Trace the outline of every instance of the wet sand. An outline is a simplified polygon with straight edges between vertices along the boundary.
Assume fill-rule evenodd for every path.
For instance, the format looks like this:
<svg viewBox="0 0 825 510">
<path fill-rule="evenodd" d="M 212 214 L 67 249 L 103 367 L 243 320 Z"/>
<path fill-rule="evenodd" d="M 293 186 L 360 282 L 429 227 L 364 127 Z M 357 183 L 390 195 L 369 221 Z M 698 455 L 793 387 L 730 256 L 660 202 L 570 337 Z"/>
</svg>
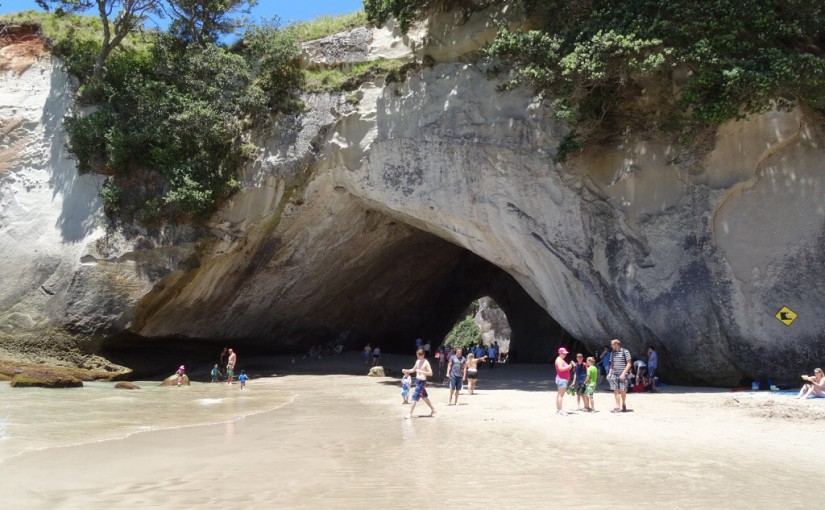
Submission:
<svg viewBox="0 0 825 510">
<path fill-rule="evenodd" d="M 290 397 L 278 410 L 222 424 L 138 433 L 124 439 L 26 453 L 0 464 L 0 494 L 17 506 L 31 508 L 182 508 L 216 504 L 226 508 L 361 508 L 376 505 L 392 508 L 420 506 L 442 508 L 475 504 L 493 508 L 554 508 L 569 504 L 577 508 L 632 508 L 642 505 L 652 508 L 801 508 L 819 504 L 825 491 L 820 473 L 825 469 L 825 444 L 822 440 L 825 400 L 796 401 L 793 397 L 688 388 L 667 387 L 659 394 L 628 395 L 629 413 L 611 414 L 612 394 L 602 391 L 596 394 L 597 413 L 573 413 L 566 417 L 556 416 L 548 366 L 506 366 L 480 372 L 477 395 L 462 395 L 458 406 L 447 407 L 448 389 L 434 383 L 428 388 L 438 415 L 403 420 L 409 406 L 401 405 L 399 380 L 332 373 L 364 371 L 353 353 L 332 360 L 301 362 L 293 368 L 286 360 L 272 361 L 277 377 L 250 381 L 248 392 L 258 385 L 273 385 Z M 406 358 L 390 357 L 385 363 L 398 369 Z M 564 407 L 575 410 L 575 400 L 567 396 Z M 415 414 L 430 412 L 420 402 Z"/>
</svg>

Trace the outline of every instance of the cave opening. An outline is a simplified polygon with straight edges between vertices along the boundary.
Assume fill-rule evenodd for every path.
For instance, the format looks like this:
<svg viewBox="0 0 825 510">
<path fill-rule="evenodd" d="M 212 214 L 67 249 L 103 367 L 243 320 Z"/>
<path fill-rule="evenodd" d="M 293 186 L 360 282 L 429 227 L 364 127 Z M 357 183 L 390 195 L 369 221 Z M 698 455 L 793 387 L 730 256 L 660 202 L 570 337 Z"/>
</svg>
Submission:
<svg viewBox="0 0 825 510">
<path fill-rule="evenodd" d="M 573 346 L 579 343 L 545 311 L 507 271 L 470 251 L 422 230 L 409 226 L 410 233 L 400 241 L 384 246 L 363 263 L 369 270 L 352 270 L 346 278 L 349 283 L 341 288 L 341 292 L 324 303 L 324 328 L 329 330 L 326 338 L 339 338 L 344 331 L 347 349 L 360 350 L 366 342 L 381 346 L 382 351 L 401 354 L 413 352 L 417 337 L 429 341 L 434 349 L 445 339 L 457 322 L 464 319 L 469 304 L 484 299 L 486 303 L 494 303 L 506 318 L 509 331 L 507 352 L 512 363 L 551 363 L 553 354 L 559 345 Z M 290 334 L 304 336 L 297 327 Z M 318 327 L 316 322 L 306 327 Z"/>
<path fill-rule="evenodd" d="M 202 300 L 197 307 L 179 308 L 172 305 L 166 313 L 177 329 L 175 337 L 122 335 L 106 343 L 106 351 L 128 367 L 145 360 L 147 352 L 159 349 L 182 350 L 212 356 L 224 346 L 232 346 L 247 356 L 306 353 L 311 346 L 341 343 L 346 350 L 360 351 L 367 342 L 387 353 L 412 354 L 416 338 L 424 338 L 436 349 L 471 303 L 485 297 L 496 304 L 506 316 L 509 329 L 508 363 L 551 363 L 558 347 L 576 348 L 578 342 L 537 303 L 508 271 L 465 248 L 426 231 L 375 211 L 366 211 L 359 234 L 338 243 L 327 259 L 318 259 L 315 266 L 301 266 L 301 279 L 283 276 L 295 265 L 288 253 L 257 254 L 250 271 L 238 271 L 222 279 L 224 288 L 237 293 L 230 299 L 226 293 L 217 295 L 214 303 Z M 179 325 L 209 323 L 213 337 L 194 334 Z M 265 262 L 272 259 L 286 260 L 287 266 L 270 266 Z M 155 316 L 147 316 L 146 321 L 156 320 Z M 268 245 L 277 246 L 277 239 Z"/>
</svg>

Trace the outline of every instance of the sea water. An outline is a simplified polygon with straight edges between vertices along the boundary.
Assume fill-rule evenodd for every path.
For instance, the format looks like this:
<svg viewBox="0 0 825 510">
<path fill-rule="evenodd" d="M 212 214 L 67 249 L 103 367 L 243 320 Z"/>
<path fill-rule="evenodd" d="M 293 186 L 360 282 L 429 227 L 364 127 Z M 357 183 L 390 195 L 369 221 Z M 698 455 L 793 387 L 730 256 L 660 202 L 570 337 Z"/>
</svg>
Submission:
<svg viewBox="0 0 825 510">
<path fill-rule="evenodd" d="M 35 388 L 11 388 L 8 383 L 0 383 L 0 461 L 28 451 L 121 438 L 143 431 L 228 422 L 243 417 L 276 409 L 290 399 L 271 379 L 248 385 L 246 389 L 240 390 L 239 384 L 228 385 L 224 383 L 193 383 L 189 386 L 163 387 L 156 381 L 137 382 L 139 390 L 115 390 L 114 383 L 86 382 L 82 388 L 57 389 Z"/>
</svg>

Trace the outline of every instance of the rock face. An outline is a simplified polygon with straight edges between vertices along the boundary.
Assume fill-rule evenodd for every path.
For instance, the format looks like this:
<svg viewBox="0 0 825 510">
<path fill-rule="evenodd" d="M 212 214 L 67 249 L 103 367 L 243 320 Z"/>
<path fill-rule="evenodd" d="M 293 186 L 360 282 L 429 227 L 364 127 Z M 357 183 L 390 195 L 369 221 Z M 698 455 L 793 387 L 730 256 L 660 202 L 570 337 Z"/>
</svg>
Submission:
<svg viewBox="0 0 825 510">
<path fill-rule="evenodd" d="M 343 336 L 353 349 L 370 340 L 388 351 L 407 349 L 418 336 L 437 344 L 472 299 L 490 295 L 507 315 L 511 329 L 511 350 L 518 361 L 547 361 L 559 344 L 575 338 L 591 351 L 617 337 L 638 357 L 649 343 L 658 347 L 662 376 L 673 381 L 727 385 L 765 376 L 795 381 L 800 371 L 825 362 L 825 315 L 819 312 L 825 300 L 825 133 L 822 115 L 811 111 L 772 112 L 720 127 L 711 148 L 687 153 L 667 144 L 666 139 L 623 137 L 621 144 L 593 147 L 563 165 L 552 159 L 567 127 L 555 119 L 550 105 L 526 90 L 499 93 L 474 54 L 493 32 L 494 20 L 507 18 L 506 5 L 476 12 L 460 26 L 448 26 L 441 15 L 414 29 L 427 37 L 405 39 L 391 31 L 351 34 L 353 51 L 344 55 L 320 49 L 324 61 L 305 65 L 345 67 L 391 49 L 379 47 L 391 39 L 400 58 L 431 56 L 434 63 L 399 83 L 370 82 L 357 90 L 357 104 L 343 94 L 306 95 L 307 112 L 296 118 L 282 118 L 257 140 L 260 157 L 241 174 L 242 190 L 215 215 L 206 233 L 192 228 L 107 233 L 97 227 L 96 178 L 75 176 L 61 146 L 58 121 L 68 103 L 65 78 L 48 58 L 21 75 L 4 77 L 4 94 L 28 80 L 42 93 L 23 110 L 8 98 L 1 103 L 3 126 L 22 118 L 13 140 L 25 140 L 1 173 L 0 251 L 4 285 L 0 295 L 0 348 L 17 345 L 26 334 L 56 327 L 99 339 L 126 329 L 145 337 L 220 338 L 250 350 L 293 351 Z M 784 305 L 799 315 L 789 327 L 774 317 Z"/>
<path fill-rule="evenodd" d="M 45 46 L 33 44 L 28 33 L 0 40 L 0 134 L 0 293 L 0 355 L 30 361 L 67 358 L 70 353 L 73 363 L 91 368 L 105 367 L 105 361 L 90 359 L 100 338 L 125 330 L 129 325 L 136 305 L 160 279 L 174 269 L 192 252 L 197 235 L 192 227 L 178 227 L 150 233 L 138 228 L 107 232 L 98 194 L 104 178 L 96 175 L 78 175 L 64 144 L 63 119 L 70 109 L 75 87 L 58 61 L 45 52 Z"/>
<path fill-rule="evenodd" d="M 499 346 L 501 352 L 505 353 L 509 351 L 510 339 L 512 332 L 506 314 L 492 299 L 484 297 L 479 300 L 479 309 L 474 317 L 474 321 L 481 331 L 484 345 L 490 345 L 496 342 Z"/>
</svg>

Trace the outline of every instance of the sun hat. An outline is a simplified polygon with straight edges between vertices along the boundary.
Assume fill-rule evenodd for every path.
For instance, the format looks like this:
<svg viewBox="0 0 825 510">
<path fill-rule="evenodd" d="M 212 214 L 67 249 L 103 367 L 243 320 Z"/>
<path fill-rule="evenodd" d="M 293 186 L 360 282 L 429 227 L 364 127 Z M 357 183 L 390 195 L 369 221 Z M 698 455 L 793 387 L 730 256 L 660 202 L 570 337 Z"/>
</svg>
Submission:
<svg viewBox="0 0 825 510">
<path fill-rule="evenodd" d="M 569 352 L 563 347 L 562 347 L 558 349 L 558 353 L 561 354 L 566 354 Z"/>
</svg>

